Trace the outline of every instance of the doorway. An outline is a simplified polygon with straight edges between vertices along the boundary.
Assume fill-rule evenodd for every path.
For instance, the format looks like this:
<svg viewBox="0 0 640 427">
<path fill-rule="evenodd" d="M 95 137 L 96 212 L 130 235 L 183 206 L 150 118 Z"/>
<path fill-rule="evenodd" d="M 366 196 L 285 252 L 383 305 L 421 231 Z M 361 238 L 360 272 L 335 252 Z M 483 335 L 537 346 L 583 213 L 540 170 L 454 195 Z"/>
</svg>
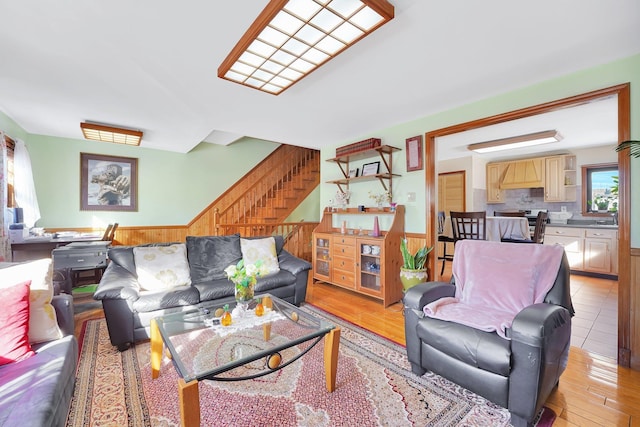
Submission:
<svg viewBox="0 0 640 427">
<path fill-rule="evenodd" d="M 426 182 L 426 199 L 428 203 L 426 211 L 426 242 L 435 242 L 437 234 L 436 213 L 435 203 L 430 202 L 435 199 L 437 183 L 435 162 L 436 149 L 435 144 L 436 138 L 486 126 L 510 121 L 553 111 L 612 96 L 617 96 L 618 114 L 618 142 L 628 140 L 630 136 L 630 84 L 620 85 L 509 112 L 428 132 L 425 136 Z M 631 314 L 635 307 L 631 307 L 628 296 L 630 292 L 631 266 L 630 262 L 620 263 L 619 273 L 618 298 L 618 343 L 617 360 L 620 365 L 629 367 L 631 362 L 631 349 L 640 344 L 632 342 L 631 325 Z M 618 252 L 621 260 L 630 260 L 631 252 L 629 237 L 630 233 L 630 159 L 626 152 L 618 154 L 619 174 L 619 194 L 620 200 L 619 211 L 620 215 Z M 430 269 L 435 269 L 435 257 L 429 257 Z"/>
</svg>

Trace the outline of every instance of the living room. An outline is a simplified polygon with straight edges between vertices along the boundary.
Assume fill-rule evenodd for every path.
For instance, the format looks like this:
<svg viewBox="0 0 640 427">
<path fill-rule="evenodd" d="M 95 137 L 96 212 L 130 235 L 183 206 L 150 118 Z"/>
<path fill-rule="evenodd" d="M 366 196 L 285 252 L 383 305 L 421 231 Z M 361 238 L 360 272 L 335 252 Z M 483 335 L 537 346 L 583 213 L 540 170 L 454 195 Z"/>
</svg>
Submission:
<svg viewBox="0 0 640 427">
<path fill-rule="evenodd" d="M 225 126 L 215 123 L 206 130 L 198 128 L 196 137 L 191 134 L 189 120 L 181 121 L 192 107 L 176 112 L 162 111 L 156 114 L 177 129 L 167 138 L 193 145 L 182 152 L 148 146 L 128 147 L 82 140 L 79 125 L 83 120 L 96 119 L 144 128 L 151 141 L 155 130 L 146 124 L 139 110 L 133 107 L 143 94 L 130 95 L 128 86 L 119 86 L 116 91 L 122 100 L 122 117 L 112 111 L 101 116 L 92 101 L 81 99 L 67 101 L 78 105 L 86 111 L 68 120 L 75 133 L 65 134 L 43 127 L 47 120 L 40 118 L 42 128 L 23 113 L 13 114 L 9 98 L 1 102 L 0 129 L 11 137 L 25 142 L 30 154 L 42 217 L 37 225 L 46 229 L 102 229 L 109 223 L 118 222 L 125 231 L 131 233 L 148 228 L 166 229 L 187 224 L 213 200 L 281 144 L 313 146 L 308 137 L 315 131 L 304 116 L 300 118 L 306 129 L 296 128 L 298 136 L 284 139 L 274 130 L 257 133 L 243 129 L 242 121 L 248 121 L 255 98 L 266 94 L 253 94 L 241 101 L 228 101 Z M 547 71 L 546 66 L 532 66 L 533 74 L 508 83 L 482 81 L 459 84 L 450 97 L 436 105 L 427 104 L 429 89 L 402 92 L 407 104 L 414 104 L 414 111 L 401 115 L 403 100 L 387 101 L 384 117 L 346 136 L 338 133 L 328 139 L 328 145 L 318 146 L 321 151 L 321 184 L 308 201 L 310 206 L 294 220 L 319 221 L 324 207 L 331 205 L 336 193 L 336 185 L 325 183 L 340 172 L 324 160 L 334 157 L 336 147 L 372 137 L 381 138 L 383 143 L 403 149 L 394 156 L 393 166 L 402 176 L 394 178 L 393 199 L 406 207 L 405 230 L 410 239 L 433 241 L 432 225 L 435 219 L 429 208 L 434 194 L 428 190 L 427 170 L 430 164 L 427 133 L 459 124 L 630 82 L 630 131 L 623 139 L 638 139 L 639 117 L 635 112 L 640 98 L 640 58 L 635 45 L 626 53 L 618 53 L 587 60 L 588 55 L 561 68 Z M 101 212 L 80 210 L 79 153 L 92 153 L 138 159 L 139 204 L 137 212 Z M 628 295 L 634 295 L 640 242 L 637 218 L 638 195 L 628 188 L 637 183 L 637 160 L 631 160 L 626 177 L 629 194 L 627 216 L 621 216 L 621 230 L 627 230 L 621 242 L 629 257 L 621 264 L 620 285 Z M 294 112 L 316 110 L 312 103 L 324 98 L 323 89 L 308 89 L 330 79 L 336 67 L 345 65 L 351 49 L 278 97 L 269 96 L 279 103 L 294 105 L 273 107 L 279 117 L 292 116 Z M 51 104 L 57 107 L 58 94 L 50 92 L 57 82 L 43 87 L 30 80 L 18 84 L 12 64 L 1 75 L 6 77 L 2 93 L 20 92 L 22 85 L 39 86 L 42 95 L 26 107 L 36 117 L 40 105 Z M 425 169 L 413 172 L 406 172 L 405 140 L 416 135 L 424 135 Z M 228 146 L 202 142 L 211 129 L 219 129 L 245 136 Z M 349 206 L 372 205 L 368 192 L 382 192 L 380 185 L 364 183 L 355 189 Z M 352 93 L 345 90 L 330 93 L 336 98 L 354 100 L 352 111 L 370 109 L 381 101 L 362 105 L 359 96 L 373 86 Z M 424 12 L 423 7 L 414 2 L 405 6 L 396 5 L 396 18 L 388 25 L 406 25 L 412 11 Z M 389 32 L 383 25 L 381 35 L 374 34 L 363 41 L 368 49 L 365 58 L 375 65 L 375 48 Z M 245 16 L 232 38 L 237 39 L 262 8 L 254 4 L 257 12 L 235 11 L 234 16 Z M 289 93 L 316 90 L 310 104 L 289 101 Z M 221 80 L 222 92 L 250 92 L 246 88 Z M 635 364 L 638 344 L 630 337 L 623 347 L 630 351 L 630 361 Z M 495 75 L 518 75 L 515 65 L 502 64 L 500 72 L 492 70 Z M 350 116 L 344 113 L 339 120 L 333 117 L 318 120 L 326 129 Z M 187 97 L 192 106 L 207 103 L 191 94 Z M 287 127 L 288 123 L 270 117 L 274 127 Z M 166 46 L 175 47 L 168 35 L 160 35 Z M 195 121 L 205 121 L 206 114 L 194 113 Z M 376 99 L 387 99 L 387 89 L 381 90 Z M 15 44 L 5 50 L 19 57 Z M 379 86 L 395 89 L 393 80 Z M 407 69 L 412 67 L 409 53 L 404 64 Z M 208 70 L 212 75 L 218 64 L 211 63 Z M 206 27 L 206 19 L 200 17 L 199 26 Z M 190 60 L 179 57 L 177 61 L 187 65 Z M 357 78 L 349 77 L 348 83 L 355 86 Z M 628 15 L 633 15 L 635 6 L 628 6 Z M 415 107 L 416 98 L 427 106 Z M 17 22 L 25 22 L 24 15 L 19 13 Z M 6 63 L 11 64 L 13 56 L 5 56 Z M 117 68 L 107 70 L 121 75 Z M 353 122 L 361 121 L 360 117 L 353 116 Z M 421 81 L 412 73 L 413 82 Z M 97 76 L 103 71 L 93 70 Z M 558 62 L 545 59 L 545 63 Z"/>
</svg>

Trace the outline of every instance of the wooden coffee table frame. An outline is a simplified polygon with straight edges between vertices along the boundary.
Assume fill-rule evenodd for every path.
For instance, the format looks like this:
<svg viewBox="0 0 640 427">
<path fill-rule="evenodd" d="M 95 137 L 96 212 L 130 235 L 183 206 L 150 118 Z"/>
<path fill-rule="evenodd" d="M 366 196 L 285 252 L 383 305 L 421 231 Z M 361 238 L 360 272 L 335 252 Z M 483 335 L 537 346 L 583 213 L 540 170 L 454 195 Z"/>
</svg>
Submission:
<svg viewBox="0 0 640 427">
<path fill-rule="evenodd" d="M 182 425 L 186 427 L 200 426 L 200 409 L 198 379 L 187 382 L 181 377 L 178 381 L 179 402 Z M 335 327 L 324 334 L 324 362 L 326 387 L 329 392 L 333 392 L 336 387 L 336 379 L 340 337 L 340 328 Z M 156 319 L 152 319 L 150 332 L 151 350 L 151 367 L 153 380 L 159 377 L 164 347 L 163 338 Z M 270 340 L 271 323 L 263 325 L 263 330 L 265 341 Z M 262 357 L 258 356 L 246 360 L 243 364 L 249 363 Z M 213 376 L 204 376 L 200 379 L 220 379 Z M 288 348 L 302 343 L 294 340 Z M 270 372 L 265 372 L 262 376 L 281 369 L 277 368 Z M 293 360 L 281 366 L 282 368 L 295 360 Z M 312 337 L 302 342 L 310 341 Z M 168 356 L 173 357 L 168 350 Z M 237 368 L 232 366 L 229 370 Z M 171 345 L 166 347 L 170 349 Z"/>
</svg>

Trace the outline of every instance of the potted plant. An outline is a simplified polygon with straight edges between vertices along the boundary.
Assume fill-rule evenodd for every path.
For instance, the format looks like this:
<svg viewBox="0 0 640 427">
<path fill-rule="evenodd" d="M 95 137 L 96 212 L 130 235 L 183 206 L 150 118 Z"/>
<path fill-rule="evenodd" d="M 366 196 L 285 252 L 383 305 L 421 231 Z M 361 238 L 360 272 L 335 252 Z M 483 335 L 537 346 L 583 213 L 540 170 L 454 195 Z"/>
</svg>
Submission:
<svg viewBox="0 0 640 427">
<path fill-rule="evenodd" d="M 415 254 L 411 254 L 407 246 L 407 239 L 403 238 L 401 241 L 401 251 L 403 259 L 403 265 L 400 272 L 400 279 L 402 283 L 404 292 L 405 292 L 412 287 L 427 280 L 428 276 L 428 270 L 425 266 L 428 254 L 433 250 L 433 247 L 424 246 L 417 250 Z"/>
</svg>

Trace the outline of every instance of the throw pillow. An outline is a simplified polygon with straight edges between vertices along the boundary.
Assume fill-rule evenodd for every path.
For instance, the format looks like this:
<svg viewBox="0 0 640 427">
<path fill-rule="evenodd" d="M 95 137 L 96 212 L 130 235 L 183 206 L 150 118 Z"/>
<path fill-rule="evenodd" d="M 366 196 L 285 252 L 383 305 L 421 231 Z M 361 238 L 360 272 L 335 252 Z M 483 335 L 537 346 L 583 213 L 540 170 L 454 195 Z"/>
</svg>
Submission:
<svg viewBox="0 0 640 427">
<path fill-rule="evenodd" d="M 163 246 L 133 247 L 133 249 L 136 271 L 141 290 L 154 291 L 158 291 L 165 290 L 180 286 L 187 286 L 191 284 L 191 280 L 187 258 L 185 244 L 173 244 L 175 245 Z"/>
<path fill-rule="evenodd" d="M 55 310 L 51 303 L 53 295 L 52 268 L 52 262 L 50 258 L 27 262 L 0 269 L 0 288 L 4 288 L 27 280 L 31 280 L 30 289 L 29 341 L 32 344 L 49 341 L 61 338 L 63 335 L 58 325 Z"/>
<path fill-rule="evenodd" d="M 242 257 L 239 234 L 234 234 L 225 236 L 187 236 L 186 241 L 189 257 L 189 263 L 191 271 L 191 276 L 193 283 L 199 283 L 222 279 L 226 279 L 227 277 L 224 271 L 229 265 L 235 265 Z"/>
<path fill-rule="evenodd" d="M 271 237 L 260 239 L 240 239 L 242 254 L 245 265 L 254 264 L 259 261 L 262 261 L 262 265 L 260 269 L 260 274 L 265 275 L 278 272 L 280 270 L 277 256 L 275 239 Z"/>
<path fill-rule="evenodd" d="M 27 281 L 1 290 L 4 307 L 0 312 L 0 353 L 0 365 L 4 365 L 22 360 L 32 356 L 35 354 L 30 346 L 28 338 L 29 318 L 29 304 L 30 282 Z"/>
</svg>

